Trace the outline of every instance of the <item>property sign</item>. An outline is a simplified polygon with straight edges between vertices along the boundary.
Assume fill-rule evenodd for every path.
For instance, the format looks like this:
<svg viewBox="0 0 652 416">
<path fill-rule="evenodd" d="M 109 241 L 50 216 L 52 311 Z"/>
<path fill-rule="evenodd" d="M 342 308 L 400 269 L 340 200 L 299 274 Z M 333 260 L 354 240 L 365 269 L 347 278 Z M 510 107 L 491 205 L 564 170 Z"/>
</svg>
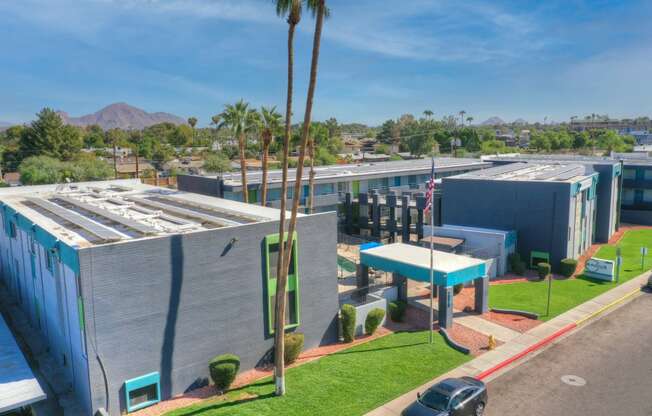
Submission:
<svg viewBox="0 0 652 416">
<path fill-rule="evenodd" d="M 586 276 L 598 279 L 610 281 L 614 281 L 614 273 L 615 267 L 614 261 L 596 258 L 592 258 L 587 261 L 584 273 Z"/>
<path fill-rule="evenodd" d="M 643 255 L 647 255 L 648 253 L 648 248 L 646 247 L 641 247 L 640 249 L 640 253 Z"/>
</svg>

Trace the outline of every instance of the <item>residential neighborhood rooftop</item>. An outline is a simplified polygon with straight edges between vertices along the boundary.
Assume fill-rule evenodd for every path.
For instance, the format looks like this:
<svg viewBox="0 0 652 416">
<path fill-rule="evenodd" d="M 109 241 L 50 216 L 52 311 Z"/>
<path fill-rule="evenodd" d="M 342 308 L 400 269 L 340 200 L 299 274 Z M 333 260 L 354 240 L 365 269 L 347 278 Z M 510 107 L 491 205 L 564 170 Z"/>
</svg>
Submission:
<svg viewBox="0 0 652 416">
<path fill-rule="evenodd" d="M 264 207 L 142 184 L 137 180 L 115 180 L 88 183 L 48 185 L 8 188 L 0 190 L 0 202 L 4 208 L 8 207 L 28 220 L 45 229 L 64 242 L 78 247 L 189 232 L 277 220 L 279 215 L 277 209 Z"/>
</svg>

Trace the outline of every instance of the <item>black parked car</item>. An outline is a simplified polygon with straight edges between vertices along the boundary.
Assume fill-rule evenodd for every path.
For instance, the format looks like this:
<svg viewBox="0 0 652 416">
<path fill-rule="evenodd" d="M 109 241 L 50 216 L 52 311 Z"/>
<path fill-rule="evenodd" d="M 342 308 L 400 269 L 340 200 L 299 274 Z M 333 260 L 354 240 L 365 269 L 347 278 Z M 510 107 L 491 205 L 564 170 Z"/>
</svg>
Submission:
<svg viewBox="0 0 652 416">
<path fill-rule="evenodd" d="M 432 386 L 422 394 L 417 394 L 417 400 L 409 406 L 402 412 L 402 416 L 482 416 L 488 401 L 486 387 L 484 383 L 471 377 L 463 377 L 461 378 L 452 378 L 446 379 Z"/>
</svg>

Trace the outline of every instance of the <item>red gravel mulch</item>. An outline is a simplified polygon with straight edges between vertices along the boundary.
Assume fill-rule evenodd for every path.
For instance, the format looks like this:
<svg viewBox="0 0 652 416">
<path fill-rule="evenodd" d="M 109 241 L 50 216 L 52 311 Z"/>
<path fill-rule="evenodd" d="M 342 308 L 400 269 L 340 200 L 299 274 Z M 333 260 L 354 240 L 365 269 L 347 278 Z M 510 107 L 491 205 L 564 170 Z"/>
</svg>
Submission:
<svg viewBox="0 0 652 416">
<path fill-rule="evenodd" d="M 499 313 L 491 311 L 482 315 L 482 318 L 506 327 L 518 332 L 523 333 L 541 324 L 543 321 L 528 318 L 512 314 Z"/>
</svg>

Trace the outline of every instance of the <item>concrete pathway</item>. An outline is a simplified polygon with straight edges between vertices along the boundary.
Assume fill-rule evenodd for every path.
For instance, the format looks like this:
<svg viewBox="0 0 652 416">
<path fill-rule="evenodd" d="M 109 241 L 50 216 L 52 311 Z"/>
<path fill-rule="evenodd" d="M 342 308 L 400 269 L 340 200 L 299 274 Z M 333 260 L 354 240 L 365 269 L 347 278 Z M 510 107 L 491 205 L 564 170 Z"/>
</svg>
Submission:
<svg viewBox="0 0 652 416">
<path fill-rule="evenodd" d="M 366 416 L 399 416 L 402 411 L 416 399 L 416 393 L 423 391 L 440 380 L 451 377 L 474 376 L 499 364 L 505 360 L 523 351 L 553 334 L 562 328 L 583 318 L 587 317 L 645 284 L 652 273 L 648 272 L 629 281 L 546 322 L 524 333 L 520 334 L 494 350 L 490 351 L 447 373 L 385 404 L 366 414 Z M 495 373 L 483 381 L 487 382 L 495 378 L 519 364 L 516 362 Z"/>
</svg>

